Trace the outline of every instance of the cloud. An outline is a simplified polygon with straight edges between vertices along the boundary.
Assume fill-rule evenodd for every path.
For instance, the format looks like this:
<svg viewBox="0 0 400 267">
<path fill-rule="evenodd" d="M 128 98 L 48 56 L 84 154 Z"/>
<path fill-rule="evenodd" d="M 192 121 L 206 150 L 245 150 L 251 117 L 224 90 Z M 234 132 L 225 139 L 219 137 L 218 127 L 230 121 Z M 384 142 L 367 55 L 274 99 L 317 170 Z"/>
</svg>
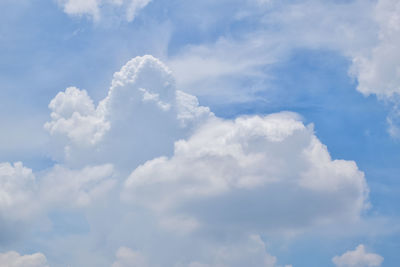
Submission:
<svg viewBox="0 0 400 267">
<path fill-rule="evenodd" d="M 118 14 L 120 13 L 125 14 L 125 19 L 129 22 L 133 21 L 139 11 L 149 4 L 152 0 L 58 0 L 60 5 L 62 6 L 65 13 L 69 15 L 75 15 L 79 16 L 86 15 L 90 17 L 95 21 L 99 21 L 101 19 L 103 10 L 111 9 Z"/>
<path fill-rule="evenodd" d="M 398 1 L 394 0 L 379 0 L 376 4 L 372 19 L 376 22 L 378 30 L 376 32 L 377 39 L 373 46 L 367 46 L 359 53 L 352 55 L 352 65 L 350 73 L 356 77 L 358 81 L 357 90 L 366 95 L 374 94 L 388 105 L 392 106 L 392 110 L 387 117 L 388 126 L 388 131 L 391 136 L 395 138 L 400 138 L 399 122 L 400 118 L 399 108 L 400 82 L 400 52 L 397 50 L 400 45 L 400 5 Z"/>
<path fill-rule="evenodd" d="M 206 253 L 205 259 L 196 261 L 182 262 L 177 262 L 172 266 L 181 267 L 239 267 L 243 266 L 256 267 L 283 267 L 277 264 L 277 258 L 267 253 L 265 244 L 259 235 L 250 235 L 236 243 L 214 244 L 209 244 L 207 248 L 204 248 Z M 143 254 L 126 247 L 122 247 L 117 250 L 116 257 L 117 259 L 111 267 L 136 267 L 147 267 L 158 266 L 153 263 L 149 263 L 149 259 L 143 255 Z M 285 265 L 285 267 L 291 267 L 291 265 Z"/>
<path fill-rule="evenodd" d="M 14 251 L 10 251 L 5 253 L 0 253 L 0 267 L 48 267 L 46 258 L 43 254 L 39 253 L 37 253 L 30 255 L 21 255 Z"/>
<path fill-rule="evenodd" d="M 365 95 L 375 94 L 379 97 L 385 97 L 390 98 L 395 94 L 400 94 L 399 62 L 400 60 L 400 54 L 397 49 L 400 44 L 400 19 L 399 15 L 400 9 L 400 5 L 398 1 L 392 0 L 379 0 L 374 11 L 374 18 L 379 27 L 378 38 L 376 45 L 367 50 L 362 54 L 353 58 L 353 72 L 356 76 L 359 82 L 357 89 Z"/>
<path fill-rule="evenodd" d="M 280 236 L 345 223 L 357 223 L 368 204 L 368 188 L 363 174 L 353 161 L 333 160 L 327 149 L 314 134 L 313 125 L 305 125 L 298 114 L 287 112 L 264 115 L 242 116 L 235 119 L 218 118 L 206 107 L 200 106 L 196 97 L 178 90 L 171 72 L 162 62 L 151 56 L 135 57 L 115 73 L 107 96 L 96 104 L 85 91 L 72 86 L 57 94 L 50 102 L 50 121 L 45 124 L 45 128 L 53 138 L 57 164 L 33 175 L 31 170 L 18 165 L 4 164 L 10 177 L 23 177 L 23 181 L 35 181 L 28 191 L 18 184 L 10 192 L 21 191 L 30 198 L 21 204 L 30 210 L 28 203 L 37 203 L 41 209 L 32 213 L 42 221 L 47 220 L 47 228 L 39 229 L 52 237 L 43 243 L 58 244 L 67 251 L 70 265 L 86 265 L 113 264 L 117 266 L 176 264 L 199 266 L 241 266 L 247 261 L 256 266 L 276 266 L 276 258 L 267 253 L 260 235 L 276 234 Z M 71 220 L 83 213 L 80 224 L 88 225 L 82 236 L 57 233 L 64 216 L 77 213 Z M 51 259 L 59 257 L 56 250 L 47 248 L 46 253 Z M 104 256 L 93 259 L 93 250 Z M 110 252 L 119 249 L 115 258 Z M 147 255 L 158 255 L 155 260 Z M 4 206 L 10 209 L 19 205 Z M 108 244 L 99 247 L 99 242 Z M 55 212 L 59 215 L 51 216 Z"/>
<path fill-rule="evenodd" d="M 18 162 L 13 164 L 7 163 L 0 163 L 0 244 L 6 244 L 20 240 L 24 240 L 25 237 L 35 232 L 43 233 L 52 231 L 52 222 L 49 216 L 54 212 L 60 213 L 74 211 L 85 210 L 95 207 L 100 202 L 108 197 L 110 192 L 114 187 L 116 183 L 113 166 L 109 164 L 97 166 L 87 166 L 82 169 L 70 169 L 64 166 L 56 165 L 44 171 L 34 174 L 31 169 L 24 167 L 22 163 Z"/>
<path fill-rule="evenodd" d="M 213 251 L 208 255 L 209 259 L 205 262 L 191 262 L 187 267 L 239 267 L 243 266 L 256 267 L 283 267 L 277 264 L 277 258 L 267 253 L 265 244 L 259 235 L 250 235 L 239 244 L 228 244 L 213 248 Z M 285 267 L 291 267 L 291 265 L 285 265 Z M 177 265 L 180 267 L 184 265 Z"/>
<path fill-rule="evenodd" d="M 121 247 L 116 253 L 117 261 L 113 263 L 112 267 L 145 267 L 149 266 L 146 259 L 141 253 L 137 252 L 134 251 L 129 248 L 125 247 Z"/>
<path fill-rule="evenodd" d="M 161 155 L 169 155 L 172 151 L 174 141 L 187 136 L 203 121 L 213 116 L 208 108 L 199 106 L 197 98 L 175 89 L 175 82 L 170 70 L 163 63 L 151 56 L 145 56 L 132 59 L 115 74 L 107 96 L 95 107 L 91 99 L 84 90 L 80 90 L 74 87 L 67 88 L 65 92 L 60 92 L 50 103 L 49 107 L 52 111 L 51 116 L 51 121 L 45 124 L 45 128 L 54 136 L 57 147 L 54 154 L 57 159 L 76 166 L 83 166 L 89 163 L 99 164 L 113 163 L 130 169 L 145 161 Z"/>
<path fill-rule="evenodd" d="M 41 209 L 40 203 L 35 199 L 38 193 L 38 188 L 35 177 L 31 169 L 24 167 L 21 161 L 13 164 L 7 163 L 0 163 L 0 244 L 8 243 L 25 234 L 25 233 L 36 217 Z M 0 259 L 0 265 L 2 262 Z"/>
<path fill-rule="evenodd" d="M 275 66 L 284 62 L 292 55 L 303 49 L 322 50 L 332 50 L 349 58 L 355 57 L 367 50 L 374 44 L 374 33 L 375 25 L 370 16 L 374 7 L 373 2 L 357 1 L 330 1 L 308 0 L 292 2 L 272 1 L 244 1 L 232 3 L 232 8 L 228 9 L 223 5 L 219 6 L 207 3 L 220 12 L 209 13 L 206 5 L 197 7 L 196 13 L 200 12 L 205 13 L 209 21 L 213 21 L 210 27 L 215 28 L 215 24 L 231 28 L 229 32 L 220 31 L 218 36 L 214 38 L 207 38 L 206 41 L 191 43 L 181 47 L 179 51 L 169 56 L 168 63 L 176 75 L 179 88 L 187 88 L 191 94 L 204 97 L 219 104 L 223 103 L 255 101 L 260 91 L 267 102 L 273 91 L 270 83 L 275 80 L 270 70 Z M 195 29 L 199 25 L 193 18 L 184 18 L 185 25 L 192 24 Z M 251 25 L 251 27 L 238 27 L 234 25 Z M 197 34 L 201 35 L 203 31 L 199 30 Z"/>
<path fill-rule="evenodd" d="M 113 179 L 114 171 L 113 167 L 110 163 L 105 165 L 93 166 L 86 166 L 85 168 L 77 170 L 75 169 L 69 169 L 63 166 L 57 165 L 50 169 L 41 179 L 40 186 L 42 201 L 42 205 L 46 205 L 51 207 L 56 210 L 72 207 L 83 207 L 88 206 L 114 187 L 116 181 Z"/>
<path fill-rule="evenodd" d="M 53 135 L 59 134 L 60 135 L 65 135 L 75 143 L 82 145 L 91 144 L 98 142 L 109 128 L 109 123 L 105 122 L 103 117 L 101 117 L 96 111 L 92 99 L 88 96 L 86 91 L 74 87 L 70 87 L 63 92 L 58 93 L 54 99 L 50 102 L 49 107 L 52 111 L 51 115 L 52 121 L 45 124 L 45 128 Z"/>
<path fill-rule="evenodd" d="M 348 251 L 342 255 L 340 256 L 335 256 L 332 260 L 335 265 L 339 267 L 380 267 L 383 261 L 383 257 L 377 254 L 371 253 L 367 253 L 365 249 L 365 246 L 361 244 L 356 249 L 352 251 Z"/>
<path fill-rule="evenodd" d="M 125 183 L 124 199 L 133 203 L 140 203 L 158 213 L 162 221 L 171 217 L 176 221 L 183 217 L 183 222 L 192 221 L 190 225 L 215 228 L 220 231 L 231 230 L 238 232 L 251 230 L 264 231 L 270 230 L 297 231 L 315 225 L 327 223 L 354 222 L 358 220 L 367 203 L 368 188 L 363 174 L 352 161 L 332 160 L 327 149 L 315 136 L 311 126 L 306 127 L 294 113 L 279 113 L 266 116 L 256 116 L 240 117 L 234 120 L 212 119 L 200 127 L 189 139 L 176 141 L 173 156 L 156 158 L 145 163 L 134 170 Z M 180 231 L 180 224 L 175 224 L 175 230 Z"/>
</svg>

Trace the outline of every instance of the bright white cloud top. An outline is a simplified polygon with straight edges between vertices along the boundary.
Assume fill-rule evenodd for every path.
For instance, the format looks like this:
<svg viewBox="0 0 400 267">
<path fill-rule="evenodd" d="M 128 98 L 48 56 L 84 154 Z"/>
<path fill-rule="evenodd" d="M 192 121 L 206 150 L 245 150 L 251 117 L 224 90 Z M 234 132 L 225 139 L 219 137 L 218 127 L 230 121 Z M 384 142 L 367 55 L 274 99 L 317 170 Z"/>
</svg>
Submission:
<svg viewBox="0 0 400 267">
<path fill-rule="evenodd" d="M 338 267 L 380 267 L 383 261 L 383 257 L 379 255 L 374 253 L 370 253 L 366 252 L 365 247 L 365 246 L 361 244 L 361 245 L 357 246 L 355 250 L 351 251 L 347 251 L 347 252 L 340 256 L 335 256 L 332 260 L 334 264 Z"/>
<path fill-rule="evenodd" d="M 86 214 L 91 234 L 82 237 L 89 251 L 100 236 L 110 242 L 104 257 L 95 259 L 85 254 L 83 262 L 75 258 L 76 263 L 122 266 L 157 266 L 162 263 L 171 266 L 254 266 L 277 267 L 277 259 L 266 252 L 265 244 L 260 235 L 274 232 L 285 234 L 302 233 L 320 227 L 358 223 L 362 218 L 362 213 L 368 206 L 368 188 L 364 175 L 353 161 L 333 160 L 327 149 L 316 136 L 312 125 L 305 126 L 298 114 L 287 112 L 265 115 L 241 116 L 235 119 L 218 118 L 206 107 L 200 106 L 196 97 L 176 89 L 173 75 L 162 62 L 151 56 L 133 58 L 115 74 L 107 96 L 96 105 L 85 90 L 70 87 L 50 101 L 51 120 L 44 125 L 54 139 L 52 152 L 60 163 L 45 171 L 35 174 L 21 163 L 0 165 L 1 206 L 3 216 L 1 222 L 10 233 L 17 232 L 18 225 L 26 225 L 33 230 L 35 223 L 49 221 L 53 212 L 69 214 L 73 212 Z M 206 237 L 198 238 L 198 234 L 213 232 L 235 236 L 236 241 L 226 245 Z M 24 259 L 13 252 L 4 254 L 17 264 Z M 46 264 L 41 254 L 34 254 L 33 264 Z M 67 249 L 75 249 L 67 241 L 57 241 Z M 48 232 L 54 227 L 51 223 L 39 231 Z M 117 251 L 116 258 L 109 254 L 110 250 Z M 81 238 L 75 237 L 72 242 L 82 242 Z M 148 255 L 160 255 L 155 260 Z M 131 249 L 143 245 L 139 251 Z M 182 249 L 188 256 L 181 257 Z M 187 247 L 190 242 L 194 248 Z"/>
</svg>

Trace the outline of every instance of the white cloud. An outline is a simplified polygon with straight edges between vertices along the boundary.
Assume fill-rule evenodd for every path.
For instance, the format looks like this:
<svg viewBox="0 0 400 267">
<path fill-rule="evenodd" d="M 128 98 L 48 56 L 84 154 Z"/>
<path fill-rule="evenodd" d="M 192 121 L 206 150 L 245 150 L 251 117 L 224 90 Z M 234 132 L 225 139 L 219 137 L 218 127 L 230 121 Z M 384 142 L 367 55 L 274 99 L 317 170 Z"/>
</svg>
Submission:
<svg viewBox="0 0 400 267">
<path fill-rule="evenodd" d="M 102 16 L 102 9 L 112 9 L 116 10 L 117 14 L 122 11 L 127 21 L 133 21 L 139 11 L 149 4 L 152 0 L 58 0 L 60 5 L 63 7 L 65 13 L 69 15 L 79 15 L 77 16 L 87 15 L 93 18 L 94 22 L 100 20 Z"/>
<path fill-rule="evenodd" d="M 173 157 L 160 157 L 149 161 L 135 169 L 126 182 L 123 198 L 143 205 L 152 209 L 165 219 L 171 216 L 176 220 L 181 216 L 186 221 L 192 221 L 192 225 L 225 229 L 234 229 L 238 231 L 251 229 L 264 231 L 269 229 L 295 231 L 319 224 L 357 221 L 367 202 L 368 189 L 363 174 L 352 161 L 332 160 L 327 149 L 315 136 L 311 127 L 305 127 L 294 113 L 280 113 L 262 117 L 258 116 L 240 117 L 234 120 L 211 119 L 197 130 L 189 139 L 176 141 Z M 234 210 L 231 203 L 236 203 Z M 180 231 L 178 223 L 176 229 Z"/>
<path fill-rule="evenodd" d="M 49 107 L 52 111 L 51 115 L 52 121 L 45 124 L 45 129 L 49 131 L 52 135 L 66 135 L 75 143 L 82 145 L 89 145 L 98 142 L 109 128 L 109 123 L 105 121 L 103 117 L 95 111 L 95 108 L 92 99 L 87 94 L 85 90 L 80 90 L 74 87 L 70 87 L 63 92 L 58 93 L 56 97 L 50 102 Z"/>
<path fill-rule="evenodd" d="M 132 249 L 125 247 L 120 247 L 116 253 L 117 261 L 113 263 L 112 267 L 144 267 L 149 266 L 145 257 L 140 253 L 132 250 Z"/>
<path fill-rule="evenodd" d="M 332 260 L 335 265 L 339 267 L 380 267 L 383 261 L 383 257 L 377 254 L 371 253 L 367 253 L 365 249 L 365 246 L 361 244 L 356 249 L 352 251 L 348 251 L 342 255 L 340 256 L 335 256 Z"/>
<path fill-rule="evenodd" d="M 5 253 L 0 253 L 0 267 L 48 267 L 46 258 L 43 254 L 39 253 L 37 253 L 30 255 L 21 255 L 14 251 L 10 251 Z"/>
<path fill-rule="evenodd" d="M 115 181 L 113 178 L 114 171 L 112 165 L 106 164 L 107 165 L 95 166 L 86 166 L 85 168 L 77 170 L 66 168 L 62 166 L 56 165 L 45 174 L 41 181 L 40 185 L 42 204 L 58 209 L 73 207 L 84 207 L 89 205 L 104 194 L 108 192 L 115 185 Z"/>
<path fill-rule="evenodd" d="M 204 10 L 199 8 L 199 12 L 215 15 L 209 21 L 224 19 L 222 23 L 231 25 L 242 24 L 252 24 L 251 28 L 245 30 L 227 34 L 223 32 L 216 40 L 193 44 L 189 44 L 169 58 L 168 63 L 175 74 L 179 88 L 185 88 L 197 96 L 207 96 L 210 100 L 218 97 L 217 104 L 244 101 L 252 101 L 261 90 L 267 102 L 271 93 L 270 82 L 274 80 L 269 69 L 286 60 L 299 49 L 318 49 L 338 51 L 347 57 L 353 58 L 367 51 L 374 43 L 374 24 L 370 16 L 374 6 L 372 2 L 360 1 L 351 1 L 343 2 L 311 0 L 290 2 L 272 1 L 253 1 L 235 3 L 238 9 L 215 8 L 219 13 L 207 13 L 208 9 L 203 6 Z M 189 19 L 185 23 L 195 23 Z M 229 12 L 229 18 L 224 17 Z M 213 23 L 210 27 L 215 27 Z"/>
<path fill-rule="evenodd" d="M 19 240 L 23 240 L 26 236 L 36 232 L 42 233 L 51 231 L 52 225 L 49 215 L 53 212 L 63 212 L 85 210 L 92 208 L 100 202 L 108 197 L 110 192 L 114 188 L 116 181 L 114 175 L 114 170 L 112 165 L 92 166 L 87 166 L 82 169 L 70 169 L 60 165 L 56 165 L 48 170 L 41 172 L 34 175 L 31 169 L 25 167 L 19 162 L 12 164 L 8 163 L 0 163 L 0 244 L 6 244 Z"/>
<path fill-rule="evenodd" d="M 24 167 L 20 161 L 12 165 L 9 163 L 0 163 L 0 220 L 19 220 L 29 218 L 39 206 L 33 202 L 34 196 L 37 191 L 36 181 L 31 169 Z"/>
<path fill-rule="evenodd" d="M 186 262 L 182 261 L 175 262 L 170 266 L 181 267 L 240 267 L 244 266 L 253 267 L 284 267 L 277 264 L 277 258 L 267 253 L 265 244 L 259 235 L 250 235 L 238 241 L 221 244 L 208 244 L 208 246 L 202 248 L 205 257 L 200 256 L 201 259 Z M 116 254 L 116 260 L 111 267 L 143 267 L 158 266 L 153 262 L 158 260 L 153 257 L 152 259 L 147 257 L 142 253 L 126 247 L 120 247 Z M 285 265 L 285 267 L 291 267 L 291 265 Z M 182 254 L 180 258 L 185 258 Z M 164 262 L 163 265 L 169 265 Z"/>
<path fill-rule="evenodd" d="M 126 15 L 127 20 L 129 21 L 133 21 L 139 11 L 143 8 L 150 3 L 151 0 L 131 0 L 129 4 L 128 2 L 128 7 Z"/>
<path fill-rule="evenodd" d="M 170 71 L 163 63 L 151 56 L 145 56 L 132 59 L 115 74 L 107 96 L 95 107 L 92 101 L 85 91 L 73 87 L 67 88 L 65 92 L 61 92 L 50 102 L 51 116 L 51 121 L 45 124 L 45 128 L 54 136 L 58 137 L 57 142 L 62 148 L 63 157 L 66 162 L 81 167 L 89 163 L 102 164 L 111 162 L 120 166 L 124 165 L 130 170 L 138 164 L 158 156 L 171 154 L 174 140 L 188 136 L 199 123 L 213 116 L 208 108 L 199 106 L 197 98 L 180 91 L 176 91 L 174 79 Z"/>
<path fill-rule="evenodd" d="M 360 55 L 353 58 L 353 72 L 356 76 L 359 83 L 357 89 L 365 95 L 375 94 L 379 97 L 391 97 L 395 94 L 400 94 L 400 53 L 397 51 L 400 44 L 400 3 L 395 0 L 381 0 L 377 2 L 375 10 L 374 17 L 379 27 L 377 44 L 364 52 Z"/>
<path fill-rule="evenodd" d="M 100 0 L 64 0 L 66 1 L 61 1 L 59 2 L 63 5 L 64 11 L 64 12 L 70 15 L 85 15 L 87 14 L 93 17 L 94 20 L 98 20 L 100 16 L 100 12 L 99 8 Z"/>
<path fill-rule="evenodd" d="M 283 267 L 277 264 L 277 258 L 267 253 L 265 244 L 259 235 L 251 235 L 239 244 L 231 244 L 223 245 L 210 249 L 208 257 L 209 259 L 205 262 L 199 262 L 195 261 L 185 266 L 192 267 L 239 267 L 243 266 L 256 267 Z M 285 265 L 285 267 L 291 267 L 291 265 Z M 181 265 L 176 266 L 180 267 Z"/>
<path fill-rule="evenodd" d="M 80 253 L 78 247 L 71 247 L 71 262 L 97 266 L 100 261 L 112 264 L 112 255 L 104 254 L 104 258 L 91 259 L 93 251 L 114 251 L 122 245 L 136 249 L 120 248 L 114 266 L 153 264 L 166 263 L 172 266 L 177 263 L 210 266 L 243 266 L 243 262 L 250 261 L 255 266 L 276 266 L 276 258 L 265 252 L 265 247 L 258 234 L 281 233 L 296 233 L 325 226 L 358 221 L 368 201 L 368 188 L 363 174 L 352 161 L 332 160 L 327 149 L 314 134 L 312 125 L 305 126 L 297 114 L 285 112 L 263 116 L 245 116 L 230 120 L 215 117 L 208 107 L 200 107 L 196 97 L 177 90 L 170 70 L 162 63 L 151 56 L 133 58 L 115 74 L 107 96 L 96 105 L 85 91 L 72 87 L 60 93 L 50 102 L 51 120 L 45 127 L 55 139 L 56 144 L 62 147 L 63 157 L 59 157 L 59 164 L 37 174 L 36 192 L 25 194 L 41 206 L 41 212 L 46 215 L 54 211 L 60 213 L 77 210 L 86 216 L 84 220 L 91 229 L 87 235 L 75 237 L 79 242 L 58 241 L 67 247 L 77 243 L 86 248 Z M 234 241 L 221 239 L 211 240 L 207 234 L 200 238 L 203 233 L 216 233 L 232 237 Z M 235 242 L 250 233 L 256 233 L 249 241 Z M 107 246 L 98 246 L 100 240 L 107 240 Z M 146 255 L 158 255 L 155 260 L 146 257 Z M 187 256 L 181 258 L 182 249 Z"/>
</svg>

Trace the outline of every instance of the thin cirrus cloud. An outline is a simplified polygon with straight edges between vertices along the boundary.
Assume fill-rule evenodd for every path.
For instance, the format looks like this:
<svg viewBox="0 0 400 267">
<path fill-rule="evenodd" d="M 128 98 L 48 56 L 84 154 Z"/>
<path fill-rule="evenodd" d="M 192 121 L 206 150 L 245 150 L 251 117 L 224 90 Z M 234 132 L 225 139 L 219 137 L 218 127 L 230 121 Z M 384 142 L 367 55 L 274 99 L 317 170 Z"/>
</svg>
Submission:
<svg viewBox="0 0 400 267">
<path fill-rule="evenodd" d="M 387 118 L 388 131 L 392 137 L 400 137 L 399 122 L 399 105 L 400 83 L 398 72 L 399 66 L 399 54 L 397 50 L 400 40 L 399 2 L 395 0 L 363 1 L 330 1 L 309 0 L 283 4 L 278 1 L 248 1 L 224 12 L 230 12 L 230 25 L 237 23 L 250 23 L 252 28 L 240 33 L 241 28 L 232 30 L 235 34 L 222 32 L 218 37 L 206 42 L 188 44 L 169 57 L 169 63 L 176 74 L 179 86 L 187 88 L 196 95 L 213 96 L 233 102 L 254 100 L 258 92 L 263 92 L 268 96 L 264 83 L 274 79 L 268 69 L 273 67 L 276 63 L 284 62 L 298 49 L 325 50 L 335 51 L 349 61 L 348 74 L 358 81 L 356 89 L 365 96 L 372 95 L 393 107 Z M 200 8 L 200 12 L 210 14 Z M 214 15 L 217 22 L 218 15 Z M 184 22 L 191 23 L 190 19 Z M 216 91 L 215 88 L 224 88 Z"/>
<path fill-rule="evenodd" d="M 49 105 L 51 112 L 50 121 L 44 125 L 54 141 L 49 149 L 59 163 L 43 172 L 35 173 L 21 164 L 2 163 L 0 181 L 11 186 L 1 187 L 10 200 L 2 201 L 2 209 L 12 209 L 20 206 L 27 210 L 21 215 L 17 214 L 15 220 L 34 229 L 37 222 L 52 221 L 51 212 L 66 213 L 76 211 L 86 214 L 90 235 L 73 235 L 71 243 L 59 241 L 59 248 L 72 253 L 69 260 L 71 264 L 133 266 L 140 264 L 181 266 L 244 266 L 277 266 L 277 259 L 266 252 L 266 246 L 260 235 L 272 232 L 281 234 L 304 233 L 318 227 L 346 224 L 356 224 L 362 220 L 362 214 L 368 206 L 368 188 L 364 175 L 353 161 L 333 160 L 327 149 L 316 136 L 311 125 L 305 125 L 296 113 L 284 112 L 262 116 L 244 116 L 231 120 L 216 117 L 207 107 L 200 106 L 196 97 L 177 90 L 171 71 L 159 60 L 151 56 L 133 58 L 115 74 L 108 95 L 96 105 L 85 91 L 72 87 L 56 95 Z M 212 232 L 234 237 L 232 242 L 225 243 L 209 237 Z M 42 252 L 52 260 L 57 256 L 44 245 Z M 51 225 L 40 229 L 43 233 L 56 231 Z M 102 254 L 104 258 L 93 258 L 93 249 Z M 109 240 L 108 245 L 99 246 L 96 240 Z M 9 224 L 16 233 L 22 224 Z M 41 207 L 37 210 L 26 203 L 37 203 Z M 117 256 L 109 255 L 110 250 L 117 251 Z M 147 255 L 160 255 L 150 259 Z"/>
<path fill-rule="evenodd" d="M 151 0 L 57 0 L 63 9 L 66 14 L 74 16 L 87 16 L 91 17 L 94 21 L 98 21 L 102 18 L 104 10 L 110 9 L 114 11 L 116 15 L 122 14 L 128 22 L 133 21 L 136 16 L 138 12 L 151 2 Z"/>
<path fill-rule="evenodd" d="M 310 49 L 327 49 L 337 51 L 351 61 L 349 73 L 358 80 L 357 90 L 366 96 L 372 94 L 391 103 L 393 110 L 388 116 L 389 133 L 394 137 L 399 136 L 398 122 L 399 118 L 398 98 L 400 87 L 398 68 L 399 20 L 398 16 L 399 6 L 397 0 L 330 2 L 315 0 L 309 0 L 283 4 L 276 1 L 257 1 L 231 2 L 232 7 L 227 10 L 224 6 L 225 1 L 218 4 L 207 1 L 203 3 L 193 3 L 196 13 L 204 15 L 198 18 L 209 18 L 198 21 L 197 17 L 175 14 L 193 10 L 183 2 L 176 2 L 176 10 L 171 11 L 171 20 L 179 24 L 190 25 L 201 32 L 222 22 L 218 17 L 222 17 L 231 24 L 242 22 L 254 25 L 251 29 L 237 35 L 221 33 L 215 41 L 203 43 L 191 43 L 179 49 L 179 53 L 168 56 L 169 63 L 176 74 L 180 88 L 187 88 L 197 95 L 205 95 L 216 94 L 234 101 L 241 99 L 251 100 L 253 95 L 265 87 L 256 83 L 252 84 L 244 94 L 241 89 L 247 77 L 251 77 L 262 82 L 271 78 L 265 71 L 265 67 L 283 60 L 294 50 L 303 48 Z M 100 20 L 103 11 L 108 9 L 115 10 L 114 14 L 123 14 L 128 21 L 132 21 L 141 9 L 151 2 L 147 0 L 86 0 L 67 0 L 59 2 L 68 15 L 88 15 L 96 21 Z M 216 88 L 233 88 L 228 91 L 214 90 Z M 317 26 L 314 21 L 319 21 Z"/>
</svg>

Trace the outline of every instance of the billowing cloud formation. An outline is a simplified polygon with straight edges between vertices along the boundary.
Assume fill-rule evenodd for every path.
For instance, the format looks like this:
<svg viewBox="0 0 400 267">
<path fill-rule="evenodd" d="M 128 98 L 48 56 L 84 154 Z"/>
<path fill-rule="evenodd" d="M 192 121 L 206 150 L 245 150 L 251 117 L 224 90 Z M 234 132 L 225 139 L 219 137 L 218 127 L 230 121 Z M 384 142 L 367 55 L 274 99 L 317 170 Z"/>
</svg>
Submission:
<svg viewBox="0 0 400 267">
<path fill-rule="evenodd" d="M 48 267 L 46 258 L 43 254 L 39 253 L 37 253 L 30 255 L 21 255 L 14 251 L 10 251 L 5 253 L 0 253 L 0 267 Z"/>
<path fill-rule="evenodd" d="M 102 9 L 112 9 L 118 11 L 122 10 L 122 14 L 125 14 L 126 21 L 132 21 L 135 17 L 140 9 L 144 8 L 152 0 L 58 0 L 60 4 L 63 8 L 65 13 L 69 15 L 89 15 L 96 21 L 100 19 L 102 14 Z"/>
<path fill-rule="evenodd" d="M 332 260 L 335 265 L 339 267 L 380 267 L 383 261 L 383 257 L 377 254 L 371 253 L 367 253 L 365 249 L 364 245 L 358 245 L 356 249 L 352 251 L 348 251 L 342 255 L 340 256 L 335 256 Z"/>
<path fill-rule="evenodd" d="M 104 119 L 95 109 L 93 102 L 85 90 L 80 91 L 80 90 L 74 87 L 70 87 L 63 92 L 58 93 L 56 97 L 50 102 L 49 107 L 53 112 L 51 113 L 52 121 L 45 124 L 45 128 L 49 130 L 51 134 L 65 134 L 69 139 L 75 143 L 83 145 L 88 144 L 93 144 L 99 141 L 107 130 L 109 129 L 109 125 Z"/>
<path fill-rule="evenodd" d="M 44 231 L 48 227 L 48 223 L 42 223 L 48 220 L 48 215 L 55 211 L 60 212 L 68 210 L 82 209 L 94 204 L 96 200 L 103 199 L 115 184 L 113 165 L 87 166 L 82 169 L 70 169 L 57 164 L 47 171 L 34 175 L 31 169 L 25 167 L 19 162 L 12 164 L 8 163 L 0 163 L 0 243 L 7 243 L 12 240 L 23 238 L 25 234 L 33 230 L 35 223 L 42 224 L 42 228 L 35 230 Z"/>
<path fill-rule="evenodd" d="M 1 203 L 4 213 L 21 206 L 29 211 L 21 213 L 49 221 L 47 228 L 38 231 L 51 231 L 63 226 L 62 214 L 74 214 L 71 220 L 83 217 L 77 227 L 85 225 L 85 235 L 60 239 L 65 250 L 74 253 L 70 262 L 74 265 L 157 266 L 161 263 L 173 266 L 244 266 L 276 266 L 276 258 L 266 253 L 265 246 L 259 235 L 274 233 L 290 233 L 308 230 L 313 227 L 352 222 L 357 222 L 368 201 L 368 188 L 363 174 L 352 161 L 332 160 L 327 149 L 314 134 L 312 125 L 306 127 L 297 114 L 285 112 L 261 116 L 244 116 L 231 120 L 216 117 L 207 107 L 200 106 L 196 97 L 176 90 L 173 75 L 163 63 L 151 56 L 133 58 L 115 74 L 107 96 L 96 105 L 86 91 L 71 87 L 60 93 L 50 102 L 51 120 L 45 125 L 61 155 L 55 155 L 58 163 L 34 176 L 31 170 L 18 163 L 13 166 L 7 163 L 2 164 L 0 179 L 5 182 L 2 188 L 8 198 Z M 210 233 L 230 237 L 233 239 L 210 238 Z M 93 251 L 105 254 L 103 258 L 92 259 Z M 12 200 L 20 193 L 29 199 Z M 22 222 L 31 221 L 20 215 L 16 219 Z M 35 210 L 29 203 L 36 203 L 41 209 Z M 106 240 L 107 246 L 98 246 L 100 240 Z M 52 259 L 57 256 L 41 249 Z M 115 258 L 107 253 L 118 250 Z M 159 255 L 156 260 L 149 255 Z"/>
<path fill-rule="evenodd" d="M 196 131 L 189 139 L 176 142 L 173 156 L 153 159 L 138 167 L 129 177 L 125 184 L 126 190 L 123 197 L 137 203 L 142 203 L 158 212 L 163 216 L 175 216 L 184 218 L 183 224 L 187 223 L 189 218 L 194 226 L 201 224 L 207 227 L 221 227 L 221 229 L 238 228 L 263 230 L 268 229 L 297 229 L 320 223 L 357 220 L 366 203 L 368 190 L 363 173 L 359 171 L 354 161 L 332 160 L 326 148 L 315 136 L 311 127 L 305 127 L 295 114 L 286 113 L 263 116 L 240 117 L 234 120 L 211 119 Z"/>
<path fill-rule="evenodd" d="M 199 106 L 197 98 L 175 89 L 175 83 L 171 73 L 163 63 L 151 56 L 133 58 L 115 74 L 107 96 L 95 107 L 91 99 L 86 92 L 73 87 L 67 88 L 65 92 L 60 92 L 50 103 L 49 107 L 52 111 L 51 116 L 52 120 L 44 126 L 53 135 L 58 138 L 59 143 L 63 148 L 63 153 L 66 161 L 74 165 L 91 162 L 112 163 L 119 165 L 124 164 L 130 168 L 137 166 L 137 164 L 161 155 L 170 154 L 173 149 L 173 142 L 180 138 L 187 137 L 197 124 L 213 116 L 208 108 Z"/>
<path fill-rule="evenodd" d="M 25 168 L 21 162 L 17 162 L 12 165 L 8 163 L 0 163 L 0 211 L 1 209 L 0 217 L 0 221 L 7 219 L 17 219 L 29 217 L 30 215 L 37 207 L 32 201 L 34 195 L 37 189 L 34 176 L 31 169 Z"/>
</svg>

